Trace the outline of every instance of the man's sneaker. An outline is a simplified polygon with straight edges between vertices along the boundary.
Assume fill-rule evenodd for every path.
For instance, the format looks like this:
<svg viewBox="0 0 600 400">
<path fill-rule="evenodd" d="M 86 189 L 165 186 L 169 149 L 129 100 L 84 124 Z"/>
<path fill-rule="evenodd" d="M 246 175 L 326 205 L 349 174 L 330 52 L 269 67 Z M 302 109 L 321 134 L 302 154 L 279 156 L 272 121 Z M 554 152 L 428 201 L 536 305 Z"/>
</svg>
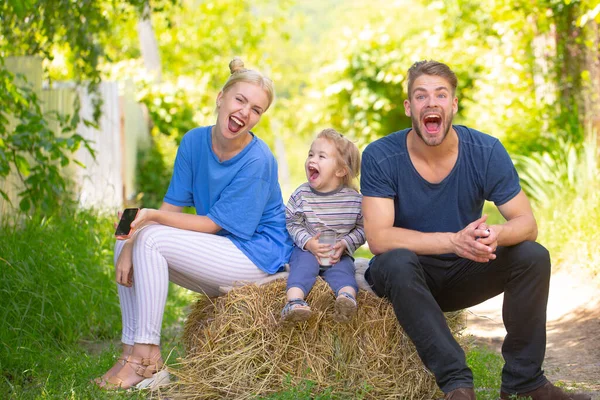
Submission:
<svg viewBox="0 0 600 400">
<path fill-rule="evenodd" d="M 591 396 L 580 393 L 568 393 L 548 382 L 546 384 L 530 392 L 516 394 L 510 394 L 502 391 L 500 396 L 502 400 L 523 399 L 529 398 L 532 400 L 591 400 Z"/>
<path fill-rule="evenodd" d="M 475 392 L 473 388 L 459 388 L 445 394 L 444 399 L 445 400 L 476 400 L 476 397 Z"/>
</svg>

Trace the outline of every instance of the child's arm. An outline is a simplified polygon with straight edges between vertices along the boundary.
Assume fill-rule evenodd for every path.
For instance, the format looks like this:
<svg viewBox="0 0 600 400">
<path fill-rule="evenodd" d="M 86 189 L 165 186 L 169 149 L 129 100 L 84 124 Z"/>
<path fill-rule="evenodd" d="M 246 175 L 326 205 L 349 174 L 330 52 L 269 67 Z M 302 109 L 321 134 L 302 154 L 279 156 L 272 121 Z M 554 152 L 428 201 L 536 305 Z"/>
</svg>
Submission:
<svg viewBox="0 0 600 400">
<path fill-rule="evenodd" d="M 312 237 L 306 227 L 306 222 L 303 210 L 301 206 L 297 200 L 298 196 L 298 190 L 296 190 L 290 197 L 286 207 L 286 227 L 295 245 L 304 250 L 305 245 Z"/>
</svg>

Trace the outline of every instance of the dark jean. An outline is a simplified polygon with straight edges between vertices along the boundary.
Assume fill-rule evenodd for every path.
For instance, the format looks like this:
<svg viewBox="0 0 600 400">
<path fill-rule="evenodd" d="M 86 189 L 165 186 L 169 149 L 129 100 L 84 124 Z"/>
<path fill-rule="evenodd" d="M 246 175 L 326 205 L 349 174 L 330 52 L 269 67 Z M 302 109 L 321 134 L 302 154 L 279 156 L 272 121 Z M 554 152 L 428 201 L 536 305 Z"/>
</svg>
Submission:
<svg viewBox="0 0 600 400">
<path fill-rule="evenodd" d="M 461 387 L 473 387 L 472 373 L 466 364 L 464 351 L 452 336 L 443 312 L 459 310 L 475 305 L 504 292 L 503 319 L 507 333 L 502 348 L 505 363 L 502 373 L 502 391 L 509 393 L 521 393 L 534 390 L 547 382 L 541 368 L 545 353 L 546 339 L 546 309 L 548 296 L 551 264 L 548 251 L 536 242 L 527 241 L 514 246 L 498 247 L 496 252 L 497 258 L 487 263 L 480 263 L 461 258 L 449 260 L 431 256 L 419 256 L 406 249 L 396 249 L 375 257 L 364 276 L 379 296 L 388 298 L 392 304 L 398 321 L 413 342 L 421 359 L 427 368 L 432 371 L 441 390 L 447 393 Z"/>
<path fill-rule="evenodd" d="M 355 270 L 353 258 L 347 255 L 341 257 L 339 262 L 320 272 L 320 266 L 316 258 L 311 252 L 302 250 L 298 247 L 294 246 L 289 262 L 290 268 L 290 272 L 287 281 L 287 289 L 293 287 L 297 287 L 303 290 L 305 297 L 310 292 L 316 280 L 317 276 L 321 275 L 333 290 L 337 297 L 340 288 L 347 286 L 353 287 L 357 293 L 358 288 L 354 274 Z"/>
</svg>

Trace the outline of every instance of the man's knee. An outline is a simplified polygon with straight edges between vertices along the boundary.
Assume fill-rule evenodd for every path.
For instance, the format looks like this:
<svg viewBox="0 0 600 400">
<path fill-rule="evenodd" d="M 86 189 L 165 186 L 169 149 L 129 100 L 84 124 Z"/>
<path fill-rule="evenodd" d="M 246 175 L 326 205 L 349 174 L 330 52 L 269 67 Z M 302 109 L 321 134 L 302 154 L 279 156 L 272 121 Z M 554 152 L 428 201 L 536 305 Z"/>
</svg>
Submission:
<svg viewBox="0 0 600 400">
<path fill-rule="evenodd" d="M 369 270 L 374 281 L 385 282 L 396 281 L 401 283 L 403 282 L 408 284 L 417 273 L 419 262 L 417 255 L 413 252 L 409 250 L 401 248 L 392 250 L 378 255 Z"/>
<path fill-rule="evenodd" d="M 526 241 L 514 246 L 514 251 L 512 256 L 516 258 L 516 260 L 523 264 L 528 265 L 532 268 L 541 276 L 550 276 L 551 268 L 551 261 L 549 251 L 542 245 L 533 241 Z"/>
</svg>

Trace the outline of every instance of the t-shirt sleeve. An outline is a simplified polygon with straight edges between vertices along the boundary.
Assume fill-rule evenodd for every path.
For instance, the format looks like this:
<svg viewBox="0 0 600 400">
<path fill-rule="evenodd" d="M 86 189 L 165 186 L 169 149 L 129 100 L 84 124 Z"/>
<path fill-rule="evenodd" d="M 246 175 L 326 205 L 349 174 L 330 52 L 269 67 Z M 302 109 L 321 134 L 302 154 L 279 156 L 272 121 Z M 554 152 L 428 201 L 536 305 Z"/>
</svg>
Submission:
<svg viewBox="0 0 600 400">
<path fill-rule="evenodd" d="M 249 240 L 256 231 L 270 196 L 271 183 L 269 181 L 269 174 L 265 174 L 263 169 L 269 167 L 265 165 L 256 165 L 262 162 L 256 162 L 245 167 L 244 173 L 234 177 L 230 184 L 222 191 L 220 197 L 213 205 L 207 215 L 213 222 L 234 235 L 244 240 Z"/>
<path fill-rule="evenodd" d="M 190 150 L 191 146 L 190 142 L 191 138 L 187 135 L 183 137 L 178 149 L 174 165 L 172 177 L 166 194 L 163 201 L 176 206 L 194 206 L 193 191 L 193 177 Z"/>
<path fill-rule="evenodd" d="M 486 199 L 495 203 L 496 206 L 501 206 L 517 195 L 521 190 L 518 174 L 511 159 L 503 145 L 498 141 L 493 147 L 487 169 L 486 177 L 484 185 L 484 194 Z"/>
<path fill-rule="evenodd" d="M 306 228 L 306 219 L 301 205 L 295 200 L 300 197 L 299 192 L 301 190 L 297 189 L 290 197 L 286 206 L 286 227 L 290 236 L 297 247 L 304 249 L 305 245 L 312 237 Z"/>
<path fill-rule="evenodd" d="M 361 176 L 360 180 L 361 192 L 363 196 L 389 198 L 394 198 L 396 195 L 396 191 L 393 183 L 388 174 L 384 170 L 381 163 L 376 160 L 372 153 L 365 150 L 361 165 Z"/>
</svg>

